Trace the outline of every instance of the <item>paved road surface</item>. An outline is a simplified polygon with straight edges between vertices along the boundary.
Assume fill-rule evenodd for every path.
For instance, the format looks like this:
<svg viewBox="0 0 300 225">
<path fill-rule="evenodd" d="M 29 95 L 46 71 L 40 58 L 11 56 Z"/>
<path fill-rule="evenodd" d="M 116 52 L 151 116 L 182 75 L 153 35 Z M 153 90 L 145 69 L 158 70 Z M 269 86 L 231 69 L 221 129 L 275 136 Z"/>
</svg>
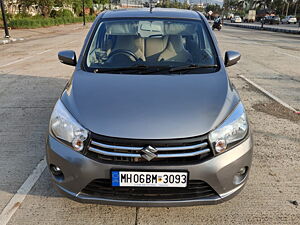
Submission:
<svg viewBox="0 0 300 225">
<path fill-rule="evenodd" d="M 300 54 L 300 39 L 298 35 L 285 34 L 281 33 L 272 33 L 265 31 L 250 30 L 227 27 L 219 32 L 215 32 L 220 42 L 220 46 L 224 51 L 229 49 L 239 51 L 242 55 L 242 60 L 235 68 L 239 73 L 249 78 L 289 104 L 299 110 L 300 108 Z"/>
<path fill-rule="evenodd" d="M 220 205 L 179 208 L 150 208 L 118 207 L 76 203 L 59 195 L 50 184 L 48 170 L 44 172 L 11 219 L 8 224 L 107 224 L 186 224 L 296 224 L 300 219 L 300 207 L 290 203 L 294 201 L 300 202 L 300 132 L 300 118 L 269 99 L 236 76 L 242 73 L 294 107 L 300 109 L 300 67 L 299 62 L 300 40 L 293 35 L 289 35 L 225 27 L 221 32 L 216 32 L 222 50 L 239 50 L 242 54 L 242 59 L 239 64 L 228 69 L 232 81 L 239 91 L 247 109 L 255 140 L 255 149 L 252 169 L 249 181 L 242 193 L 230 201 Z M 61 28 L 60 32 L 52 34 L 42 34 L 40 39 L 31 40 L 0 47 L 0 206 L 0 213 L 45 154 L 44 146 L 48 120 L 53 106 L 68 79 L 70 78 L 73 68 L 60 64 L 57 59 L 57 51 L 65 49 L 74 49 L 78 54 L 87 30 L 79 27 L 74 30 L 74 25 Z"/>
</svg>

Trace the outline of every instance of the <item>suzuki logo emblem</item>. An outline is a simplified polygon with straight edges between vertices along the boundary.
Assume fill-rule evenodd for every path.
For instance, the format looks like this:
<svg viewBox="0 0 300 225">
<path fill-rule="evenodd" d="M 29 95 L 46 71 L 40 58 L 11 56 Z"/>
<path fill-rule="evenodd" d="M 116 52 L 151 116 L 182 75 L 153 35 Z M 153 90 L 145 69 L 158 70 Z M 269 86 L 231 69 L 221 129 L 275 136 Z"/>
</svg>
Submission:
<svg viewBox="0 0 300 225">
<path fill-rule="evenodd" d="M 147 160 L 150 161 L 156 157 L 157 157 L 157 154 L 155 154 L 157 151 L 158 150 L 153 147 L 149 145 L 150 146 L 147 146 L 140 151 L 142 151 L 141 156 L 142 157 Z"/>
</svg>

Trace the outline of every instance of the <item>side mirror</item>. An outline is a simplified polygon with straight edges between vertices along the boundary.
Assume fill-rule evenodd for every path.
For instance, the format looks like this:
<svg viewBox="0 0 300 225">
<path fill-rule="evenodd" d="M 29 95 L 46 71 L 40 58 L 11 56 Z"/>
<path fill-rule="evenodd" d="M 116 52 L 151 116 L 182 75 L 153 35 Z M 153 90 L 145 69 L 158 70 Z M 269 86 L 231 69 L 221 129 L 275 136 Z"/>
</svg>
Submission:
<svg viewBox="0 0 300 225">
<path fill-rule="evenodd" d="M 225 54 L 225 62 L 224 62 L 226 67 L 227 67 L 231 66 L 235 64 L 240 60 L 241 56 L 239 52 L 231 51 L 227 51 Z"/>
<path fill-rule="evenodd" d="M 58 58 L 61 63 L 66 64 L 72 66 L 76 66 L 77 63 L 76 54 L 74 51 L 70 50 L 65 50 L 67 51 L 62 51 L 58 53 Z"/>
</svg>

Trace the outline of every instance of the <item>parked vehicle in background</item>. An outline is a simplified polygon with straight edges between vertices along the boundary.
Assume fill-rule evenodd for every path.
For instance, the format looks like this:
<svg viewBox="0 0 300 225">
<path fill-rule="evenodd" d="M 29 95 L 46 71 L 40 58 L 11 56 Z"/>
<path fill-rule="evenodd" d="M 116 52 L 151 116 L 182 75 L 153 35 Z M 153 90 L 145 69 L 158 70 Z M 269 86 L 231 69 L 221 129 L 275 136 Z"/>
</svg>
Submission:
<svg viewBox="0 0 300 225">
<path fill-rule="evenodd" d="M 232 14 L 228 14 L 230 15 L 226 18 L 230 20 L 234 17 L 234 16 L 235 15 L 231 13 Z"/>
<path fill-rule="evenodd" d="M 251 22 L 251 23 L 255 22 L 256 16 L 256 10 L 249 10 L 248 14 L 245 16 L 244 22 Z"/>
<path fill-rule="evenodd" d="M 281 20 L 281 22 L 282 24 L 287 23 L 288 24 L 292 23 L 296 24 L 297 22 L 297 18 L 295 16 L 289 15 L 291 16 L 287 16 Z"/>
<path fill-rule="evenodd" d="M 268 23 L 268 17 L 270 16 L 266 16 L 262 18 L 258 21 L 262 23 L 264 23 L 262 24 Z"/>
<path fill-rule="evenodd" d="M 242 21 L 241 17 L 239 16 L 234 16 L 231 20 L 232 23 L 241 23 Z"/>
<path fill-rule="evenodd" d="M 280 17 L 278 16 L 271 16 L 270 23 L 271 24 L 279 24 L 280 22 Z"/>
<path fill-rule="evenodd" d="M 274 24 L 278 25 L 280 23 L 280 19 L 279 16 L 267 16 L 263 19 L 263 23 L 268 24 Z"/>
</svg>

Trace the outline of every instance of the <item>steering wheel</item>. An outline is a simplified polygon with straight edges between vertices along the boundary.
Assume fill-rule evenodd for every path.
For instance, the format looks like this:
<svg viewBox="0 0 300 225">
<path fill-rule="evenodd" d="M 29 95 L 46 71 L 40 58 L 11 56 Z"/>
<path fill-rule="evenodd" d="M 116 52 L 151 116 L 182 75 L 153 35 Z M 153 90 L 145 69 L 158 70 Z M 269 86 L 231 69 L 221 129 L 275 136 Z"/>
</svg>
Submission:
<svg viewBox="0 0 300 225">
<path fill-rule="evenodd" d="M 138 61 L 138 57 L 132 52 L 128 50 L 124 50 L 121 49 L 114 51 L 113 52 L 109 54 L 107 61 L 111 61 L 113 57 L 115 57 L 119 55 L 122 55 L 128 57 L 128 59 L 129 59 L 133 62 L 134 62 Z"/>
</svg>

